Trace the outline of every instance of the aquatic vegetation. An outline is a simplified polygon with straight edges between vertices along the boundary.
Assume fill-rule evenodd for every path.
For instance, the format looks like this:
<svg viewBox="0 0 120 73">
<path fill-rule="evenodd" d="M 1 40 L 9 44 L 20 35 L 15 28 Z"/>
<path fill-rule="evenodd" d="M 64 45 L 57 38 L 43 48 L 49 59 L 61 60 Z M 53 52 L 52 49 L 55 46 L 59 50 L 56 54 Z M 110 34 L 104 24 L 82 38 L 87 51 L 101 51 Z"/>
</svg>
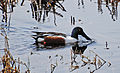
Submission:
<svg viewBox="0 0 120 73">
<path fill-rule="evenodd" d="M 65 0 L 29 0 L 31 1 L 30 6 L 31 6 L 32 18 L 33 18 L 39 22 L 45 22 L 46 19 L 49 15 L 49 13 L 53 13 L 54 15 L 53 14 L 54 20 L 54 24 L 57 25 L 56 22 L 56 15 L 62 17 L 63 17 L 62 13 L 58 12 L 57 13 L 57 9 L 61 9 L 62 11 L 66 12 L 66 10 L 62 4 L 64 1 Z M 2 11 L 2 20 L 0 20 L 6 24 L 8 23 L 8 26 L 10 26 L 11 14 L 12 11 L 13 13 L 14 8 L 18 2 L 19 0 L 1 0 L 0 3 L 0 11 Z M 112 19 L 113 19 L 113 21 L 117 20 L 118 16 L 118 6 L 119 0 L 97 0 L 97 2 L 96 2 L 98 5 L 98 13 L 99 11 L 102 15 L 103 11 L 104 13 L 103 6 L 106 6 L 107 10 L 108 9 Z M 85 4 L 84 1 L 84 0 L 78 0 L 78 6 L 82 5 L 84 9 Z M 71 15 L 71 24 L 75 25 L 75 17 L 72 17 Z M 26 0 L 21 0 L 22 1 L 20 5 L 23 6 L 23 5 L 25 1 Z M 90 0 L 91 2 L 93 1 L 91 0 Z M 27 12 L 29 12 L 28 10 Z"/>
<path fill-rule="evenodd" d="M 64 1 L 62 0 L 48 0 L 50 1 L 44 0 L 31 0 L 31 5 L 30 3 L 32 13 L 32 17 L 39 22 L 40 22 L 42 18 L 43 22 L 45 21 L 46 17 L 48 17 L 48 13 L 53 13 L 54 14 L 54 22 L 56 26 L 56 16 L 55 15 L 57 15 L 61 17 L 63 17 L 63 15 L 55 10 L 58 8 L 62 10 L 62 11 L 66 11 L 62 4 Z M 2 15 L 3 17 L 2 18 L 2 22 L 6 23 L 5 24 L 9 23 L 8 27 L 10 25 L 11 13 L 12 11 L 13 13 L 13 8 L 16 6 L 14 5 L 18 3 L 18 0 L 1 0 L 0 3 L 0 10 L 2 11 Z M 24 3 L 24 0 L 22 0 L 21 5 L 22 7 Z M 8 12 L 10 14 L 8 19 Z M 43 18 L 42 16 L 43 14 Z"/>
<path fill-rule="evenodd" d="M 88 68 L 89 71 L 90 69 L 90 73 L 94 73 L 95 71 L 100 69 L 101 67 L 105 65 L 106 61 L 96 53 L 92 50 L 89 50 L 90 54 L 93 54 L 91 57 L 83 55 L 80 50 L 79 52 L 81 53 L 77 53 L 77 55 L 72 49 L 71 51 L 71 71 L 73 71 L 80 68 L 81 67 L 87 66 Z M 78 54 L 81 56 L 82 65 L 78 60 L 78 63 L 76 59 Z M 112 65 L 110 64 L 112 63 L 108 62 L 108 67 Z M 82 48 L 81 47 L 81 49 L 82 49 Z M 79 64 L 80 64 L 80 65 L 79 66 Z"/>
<path fill-rule="evenodd" d="M 113 20 L 113 21 L 117 20 L 118 14 L 118 6 L 119 0 L 103 0 L 105 1 L 101 0 L 98 0 L 98 11 L 102 13 L 103 13 L 103 8 L 102 7 L 104 4 L 109 11 L 111 16 L 111 17 Z"/>
<path fill-rule="evenodd" d="M 62 10 L 62 11 L 66 11 L 61 2 L 64 2 L 64 0 L 31 0 L 31 5 L 30 3 L 32 12 L 32 17 L 36 19 L 34 20 L 37 20 L 39 23 L 41 20 L 41 18 L 44 23 L 47 16 L 48 18 L 48 13 L 53 13 L 54 14 L 54 23 L 56 26 L 56 16 L 55 15 L 57 15 L 61 17 L 63 17 L 63 15 L 62 14 L 57 12 L 56 9 L 58 8 Z M 42 16 L 43 14 L 43 18 Z"/>
<path fill-rule="evenodd" d="M 65 59 L 66 55 L 62 55 L 56 54 L 53 58 L 53 55 L 48 56 L 48 58 L 50 61 L 49 66 L 45 68 L 50 68 L 50 72 L 53 73 L 55 73 L 56 70 L 60 68 L 57 67 L 61 65 L 65 68 L 64 66 L 67 66 L 67 69 L 69 66 L 69 72 L 74 72 L 72 71 L 79 70 L 81 68 L 85 67 L 85 69 L 89 70 L 90 73 L 94 73 L 98 70 L 105 66 L 107 64 L 108 67 L 111 67 L 111 62 L 107 62 L 105 59 L 107 58 L 104 58 L 96 52 L 92 50 L 88 51 L 91 53 L 89 54 L 93 56 L 88 56 L 83 54 L 87 47 L 88 46 L 81 46 L 75 47 L 77 46 L 72 46 L 71 53 L 67 54 L 67 62 Z M 7 35 L 7 33 L 5 29 L 0 26 L 0 37 L 3 37 L 4 41 L 4 42 L 1 43 L 5 43 L 5 47 L 1 49 L 0 47 L 0 49 L 3 53 L 2 55 L 0 52 L 0 73 L 22 73 L 20 72 L 30 73 L 30 60 L 28 56 L 28 61 L 29 62 L 25 63 L 18 57 L 16 60 L 14 57 L 9 49 L 10 49 L 9 40 L 10 39 Z M 57 15 L 61 17 L 63 17 L 63 15 L 61 13 L 57 12 L 58 7 L 59 8 L 63 11 L 66 11 L 64 7 L 62 6 L 62 2 L 65 2 L 61 0 L 56 0 L 56 2 L 55 2 L 52 0 L 46 1 L 48 2 L 43 2 L 42 5 L 37 1 L 41 1 L 39 0 L 33 0 L 33 2 L 31 2 L 31 6 L 33 17 L 34 18 L 39 22 L 43 21 L 44 23 L 46 19 L 47 16 L 48 18 L 48 13 L 53 13 L 54 15 L 54 22 L 56 26 L 56 19 L 55 15 Z M 1 0 L 0 3 L 0 10 L 2 14 L 2 22 L 6 24 L 8 23 L 8 27 L 10 24 L 11 16 L 11 12 L 13 12 L 13 7 L 14 9 L 15 5 L 18 1 L 19 0 Z M 102 7 L 103 5 L 107 7 L 110 12 L 111 16 L 114 19 L 112 20 L 116 20 L 118 15 L 117 11 L 118 3 L 120 1 L 112 0 L 114 1 L 107 0 L 103 1 L 99 0 L 98 3 L 98 11 L 102 13 L 104 12 L 103 8 Z M 76 20 L 74 16 L 71 16 L 71 25 L 75 25 L 77 20 Z M 109 43 L 107 40 L 102 47 L 104 47 L 106 49 L 112 49 L 110 48 L 109 47 Z M 32 50 L 31 55 L 35 54 L 36 55 L 41 55 L 41 53 L 36 52 L 34 53 Z M 25 66 L 25 71 L 21 70 L 21 66 L 22 67 Z M 21 5 L 22 6 L 24 6 L 24 0 L 22 0 Z M 62 36 L 66 37 L 66 35 L 60 33 L 56 35 L 64 35 Z M 84 2 L 85 1 L 81 0 L 82 1 L 82 5 L 84 6 Z M 47 32 L 49 33 L 56 34 L 55 32 Z M 78 5 L 80 5 L 80 0 L 78 0 Z M 38 27 L 34 27 L 34 29 L 38 29 Z M 65 50 L 62 54 L 65 52 L 66 54 L 66 48 Z M 10 16 L 8 19 L 8 15 L 10 15 Z M 52 59 L 54 63 L 51 62 Z M 38 37 L 42 37 L 44 36 L 40 36 Z M 44 52 L 43 54 L 46 55 Z M 81 19 L 78 20 L 81 21 Z M 41 35 L 43 34 L 41 33 L 40 33 Z M 49 40 L 48 38 L 47 42 Z M 46 44 L 45 41 L 44 44 Z M 22 46 L 24 44 L 23 42 Z M 55 53 L 57 50 L 55 51 L 54 49 Z M 60 5 L 59 3 L 60 1 Z M 27 12 L 29 12 L 28 10 Z M 59 39 L 61 39 L 60 37 Z M 44 55 L 43 57 L 45 57 Z M 51 2 L 52 1 L 54 2 Z M 119 49 L 119 46 L 118 47 Z M 54 59 L 56 60 L 53 60 Z"/>
<path fill-rule="evenodd" d="M 14 5 L 18 3 L 18 0 L 0 0 L 0 11 L 2 11 L 2 22 L 6 24 L 9 23 L 8 27 L 10 24 L 11 16 L 11 12 L 13 12 L 13 8 L 16 6 Z M 10 15 L 8 19 L 8 12 Z"/>
<path fill-rule="evenodd" d="M 78 8 L 81 4 L 82 5 L 84 9 L 84 0 L 78 0 Z"/>
<path fill-rule="evenodd" d="M 1 53 L 2 57 L 1 56 L 0 60 L 1 65 L 0 66 L 3 66 L 1 68 L 3 69 L 0 69 L 1 70 L 0 73 L 20 73 L 21 72 L 20 69 L 20 65 L 23 65 L 28 69 L 24 72 L 26 73 L 30 73 L 29 67 L 30 63 L 29 58 L 28 59 L 28 65 L 25 63 L 19 60 L 21 59 L 18 57 L 18 60 L 14 59 L 14 58 L 10 52 L 9 49 L 10 48 L 9 45 L 7 34 L 4 28 L 0 27 L 1 32 L 0 35 L 1 36 L 3 36 L 5 41 L 5 48 L 1 49 L 2 51 L 3 49 L 4 54 L 2 55 Z"/>
<path fill-rule="evenodd" d="M 75 25 L 75 17 L 71 16 L 71 25 Z"/>
<path fill-rule="evenodd" d="M 98 2 L 96 2 L 98 5 L 98 12 L 100 12 L 102 14 L 104 11 L 103 6 L 106 6 L 107 10 L 108 8 L 109 14 L 110 14 L 113 21 L 117 20 L 118 16 L 118 8 L 120 0 L 95 0 Z M 84 9 L 85 3 L 84 5 L 84 0 L 80 0 L 82 1 L 78 0 L 78 7 L 79 7 L 81 3 Z M 93 2 L 93 0 L 89 0 L 92 2 Z"/>
<path fill-rule="evenodd" d="M 80 53 L 77 52 L 77 53 L 72 49 L 71 48 L 70 55 L 70 59 L 69 60 L 71 61 L 66 61 L 65 59 L 65 55 L 58 55 L 60 54 L 52 55 L 48 56 L 49 62 L 48 64 L 50 65 L 49 68 L 50 66 L 50 71 L 51 73 L 55 73 L 59 68 L 59 66 L 63 65 L 61 66 L 66 69 L 69 68 L 69 72 L 73 72 L 77 70 L 81 70 L 83 68 L 89 71 L 89 73 L 94 73 L 98 70 L 102 68 L 103 66 L 107 65 L 107 67 L 110 67 L 111 66 L 111 62 L 107 61 L 101 57 L 99 56 L 101 55 L 99 55 L 95 52 L 93 50 L 89 50 L 90 56 L 87 56 L 83 54 L 85 52 L 80 51 L 82 48 L 82 46 L 80 50 L 79 48 L 79 50 Z"/>
<path fill-rule="evenodd" d="M 21 73 L 23 71 L 20 71 L 20 65 L 23 65 L 28 69 L 24 72 L 26 73 L 30 73 L 30 72 L 29 68 L 27 64 L 19 60 L 21 59 L 19 57 L 18 60 L 14 59 L 10 52 L 10 51 L 5 48 L 4 50 L 4 54 L 5 53 L 1 59 L 2 61 L 1 62 L 2 66 L 3 66 L 1 71 L 0 72 L 3 73 Z"/>
</svg>

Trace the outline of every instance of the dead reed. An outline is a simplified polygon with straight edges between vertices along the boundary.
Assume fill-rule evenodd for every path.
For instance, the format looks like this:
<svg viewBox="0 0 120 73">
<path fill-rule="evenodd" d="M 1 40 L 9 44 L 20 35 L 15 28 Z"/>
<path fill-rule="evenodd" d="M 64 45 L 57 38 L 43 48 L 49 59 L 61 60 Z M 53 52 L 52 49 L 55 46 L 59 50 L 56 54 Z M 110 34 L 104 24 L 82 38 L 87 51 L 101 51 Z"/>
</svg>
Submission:
<svg viewBox="0 0 120 73">
<path fill-rule="evenodd" d="M 103 13 L 102 5 L 106 5 L 106 7 L 109 11 L 112 19 L 113 19 L 113 21 L 117 20 L 118 14 L 118 4 L 120 1 L 120 0 L 98 0 L 98 11 L 102 13 Z"/>
<path fill-rule="evenodd" d="M 108 13 L 110 14 L 113 21 L 117 20 L 118 16 L 118 5 L 119 7 L 118 2 L 119 4 L 120 0 L 97 0 L 97 2 L 96 2 L 98 5 L 98 12 L 100 12 L 102 14 L 104 12 L 103 7 L 106 6 L 106 8 L 107 8 L 109 12 Z M 84 4 L 85 6 L 84 1 L 85 0 L 80 0 L 82 1 L 78 0 L 78 7 L 79 7 L 81 3 L 84 9 Z M 91 0 L 90 0 L 91 2 L 93 1 Z"/>
<path fill-rule="evenodd" d="M 1 66 L 2 66 L 2 68 L 0 72 L 1 73 L 20 73 L 21 72 L 20 69 L 20 65 L 24 65 L 26 68 L 26 69 L 25 73 L 30 73 L 29 67 L 30 63 L 28 58 L 28 65 L 25 63 L 19 60 L 21 59 L 19 57 L 18 60 L 14 59 L 14 58 L 10 52 L 9 50 L 9 46 L 7 34 L 4 28 L 0 27 L 1 32 L 0 35 L 1 36 L 3 36 L 5 41 L 5 47 L 6 48 L 0 49 L 4 51 L 4 53 L 2 57 L 0 58 L 0 62 L 2 65 L 0 65 Z"/>
<path fill-rule="evenodd" d="M 7 22 L 9 23 L 10 26 L 11 13 L 9 19 L 8 19 L 8 13 L 10 13 L 13 12 L 13 9 L 15 7 L 15 4 L 17 4 L 18 0 L 0 0 L 0 11 L 2 11 L 2 20 L 1 21 L 4 23 L 7 24 Z M 9 20 L 9 21 L 8 21 Z"/>
<path fill-rule="evenodd" d="M 57 15 L 61 17 L 63 17 L 63 15 L 55 10 L 58 8 L 62 10 L 62 11 L 66 11 L 61 2 L 64 2 L 64 0 L 31 0 L 31 5 L 30 3 L 32 12 L 32 17 L 35 18 L 35 21 L 36 19 L 39 23 L 41 20 L 41 18 L 44 23 L 46 19 L 47 16 L 48 18 L 48 13 L 53 13 L 54 14 L 54 23 L 56 26 L 56 16 L 55 15 Z"/>
</svg>

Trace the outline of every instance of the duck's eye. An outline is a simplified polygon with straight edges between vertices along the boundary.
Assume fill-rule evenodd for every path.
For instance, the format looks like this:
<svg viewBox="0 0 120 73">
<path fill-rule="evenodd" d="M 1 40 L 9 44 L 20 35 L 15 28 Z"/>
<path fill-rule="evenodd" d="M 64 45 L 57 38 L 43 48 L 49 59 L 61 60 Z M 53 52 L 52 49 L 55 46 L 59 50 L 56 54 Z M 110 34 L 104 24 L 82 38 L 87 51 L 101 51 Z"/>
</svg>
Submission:
<svg viewBox="0 0 120 73">
<path fill-rule="evenodd" d="M 80 32 L 81 32 L 81 29 L 77 30 Z"/>
</svg>

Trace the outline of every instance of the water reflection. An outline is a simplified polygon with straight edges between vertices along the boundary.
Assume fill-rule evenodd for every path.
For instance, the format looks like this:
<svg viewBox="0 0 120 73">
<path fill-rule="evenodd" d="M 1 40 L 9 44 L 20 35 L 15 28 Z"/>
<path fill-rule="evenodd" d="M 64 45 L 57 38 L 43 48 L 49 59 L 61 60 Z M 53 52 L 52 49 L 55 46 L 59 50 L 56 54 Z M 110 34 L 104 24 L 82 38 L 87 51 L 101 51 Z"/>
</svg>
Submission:
<svg viewBox="0 0 120 73">
<path fill-rule="evenodd" d="M 78 0 L 78 7 L 80 7 L 81 3 L 84 9 L 84 0 Z"/>
<path fill-rule="evenodd" d="M 113 21 L 117 20 L 118 14 L 118 6 L 119 0 L 107 0 L 101 1 L 103 0 L 98 0 L 98 11 L 102 13 L 103 13 L 103 10 L 102 5 L 105 5 L 106 5 L 106 6 L 110 13 L 111 17 L 113 20 Z M 104 3 L 105 1 L 105 4 Z"/>
<path fill-rule="evenodd" d="M 107 8 L 109 12 L 107 13 L 110 13 L 112 20 L 114 21 L 118 19 L 118 4 L 120 1 L 118 0 L 97 0 L 97 2 L 96 2 L 98 5 L 98 12 L 100 12 L 102 14 L 104 11 L 103 7 L 106 6 L 106 8 Z M 84 1 L 85 0 L 78 0 L 78 6 L 79 8 L 81 4 L 82 5 L 84 9 L 84 4 L 85 6 Z M 91 0 L 90 0 L 91 2 L 93 1 Z"/>
<path fill-rule="evenodd" d="M 79 43 L 76 43 L 76 44 L 72 46 L 71 55 L 71 72 L 75 70 L 80 68 L 81 67 L 85 67 L 83 66 L 89 67 L 86 69 L 88 69 L 90 73 L 93 73 L 98 70 L 103 66 L 105 65 L 106 61 L 96 53 L 92 50 L 89 50 L 89 52 L 91 56 L 92 57 L 84 55 L 84 51 L 86 50 L 88 45 L 80 46 Z"/>
<path fill-rule="evenodd" d="M 81 55 L 82 55 L 86 49 L 87 47 L 87 45 L 82 46 L 81 47 L 77 41 L 72 47 L 71 54 L 71 72 L 77 69 L 79 69 L 79 64 L 80 62 L 76 60 L 78 58 L 80 58 L 76 56 Z"/>
<path fill-rule="evenodd" d="M 74 54 L 83 54 L 87 47 L 87 45 L 81 46 L 77 44 L 79 43 L 76 43 L 76 44 L 72 46 L 72 50 Z"/>
</svg>

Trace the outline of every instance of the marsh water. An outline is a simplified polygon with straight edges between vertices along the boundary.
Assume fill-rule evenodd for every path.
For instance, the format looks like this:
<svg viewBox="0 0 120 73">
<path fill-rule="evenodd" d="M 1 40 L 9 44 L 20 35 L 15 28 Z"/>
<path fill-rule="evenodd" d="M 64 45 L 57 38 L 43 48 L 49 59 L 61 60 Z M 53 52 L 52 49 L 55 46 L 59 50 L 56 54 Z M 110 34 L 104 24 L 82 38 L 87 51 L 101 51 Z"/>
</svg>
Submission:
<svg viewBox="0 0 120 73">
<path fill-rule="evenodd" d="M 118 2 L 117 14 L 117 18 L 111 15 L 109 10 L 104 3 L 101 5 L 102 9 L 102 13 L 99 9 L 100 9 L 98 5 L 96 0 L 92 1 L 84 0 L 84 4 L 76 0 L 65 0 L 63 3 L 64 8 L 65 6 L 66 12 L 62 12 L 62 11 L 58 9 L 57 11 L 61 12 L 63 14 L 63 18 L 58 16 L 56 16 L 56 22 L 57 26 L 54 25 L 54 17 L 52 13 L 50 13 L 45 22 L 38 22 L 32 18 L 31 13 L 26 11 L 30 10 L 28 11 L 32 10 L 30 8 L 29 1 L 25 1 L 25 2 L 24 6 L 19 6 L 19 5 L 14 8 L 14 12 L 12 14 L 11 24 L 8 31 L 7 32 L 9 40 L 10 51 L 14 57 L 15 58 L 21 57 L 20 58 L 21 60 L 27 63 L 29 57 L 30 63 L 30 69 L 31 73 L 82 73 L 120 73 L 120 69 L 119 71 L 120 65 L 120 57 L 119 59 L 120 53 L 120 15 L 119 8 L 120 10 L 120 5 Z M 97 42 L 91 44 L 87 46 L 81 47 L 82 51 L 84 57 L 81 56 L 81 53 L 76 53 L 71 49 L 75 47 L 70 45 L 63 47 L 61 47 L 53 49 L 43 49 L 37 48 L 36 48 L 35 44 L 34 46 L 35 40 L 30 36 L 33 35 L 32 31 L 49 31 L 60 32 L 64 33 L 68 35 L 71 35 L 72 29 L 77 26 L 82 27 L 86 34 L 94 40 Z M 0 49 L 4 48 L 4 38 L 0 36 Z M 95 60 L 96 57 L 97 67 L 90 63 L 86 63 L 86 66 L 84 61 L 88 62 L 88 57 L 91 62 Z M 71 16 L 75 18 L 75 24 L 71 26 Z M 22 68 L 21 66 L 21 71 L 25 69 L 24 65 Z M 0 54 L 3 53 L 2 49 L 0 53 Z M 112 7 L 111 5 L 110 8 Z"/>
</svg>

